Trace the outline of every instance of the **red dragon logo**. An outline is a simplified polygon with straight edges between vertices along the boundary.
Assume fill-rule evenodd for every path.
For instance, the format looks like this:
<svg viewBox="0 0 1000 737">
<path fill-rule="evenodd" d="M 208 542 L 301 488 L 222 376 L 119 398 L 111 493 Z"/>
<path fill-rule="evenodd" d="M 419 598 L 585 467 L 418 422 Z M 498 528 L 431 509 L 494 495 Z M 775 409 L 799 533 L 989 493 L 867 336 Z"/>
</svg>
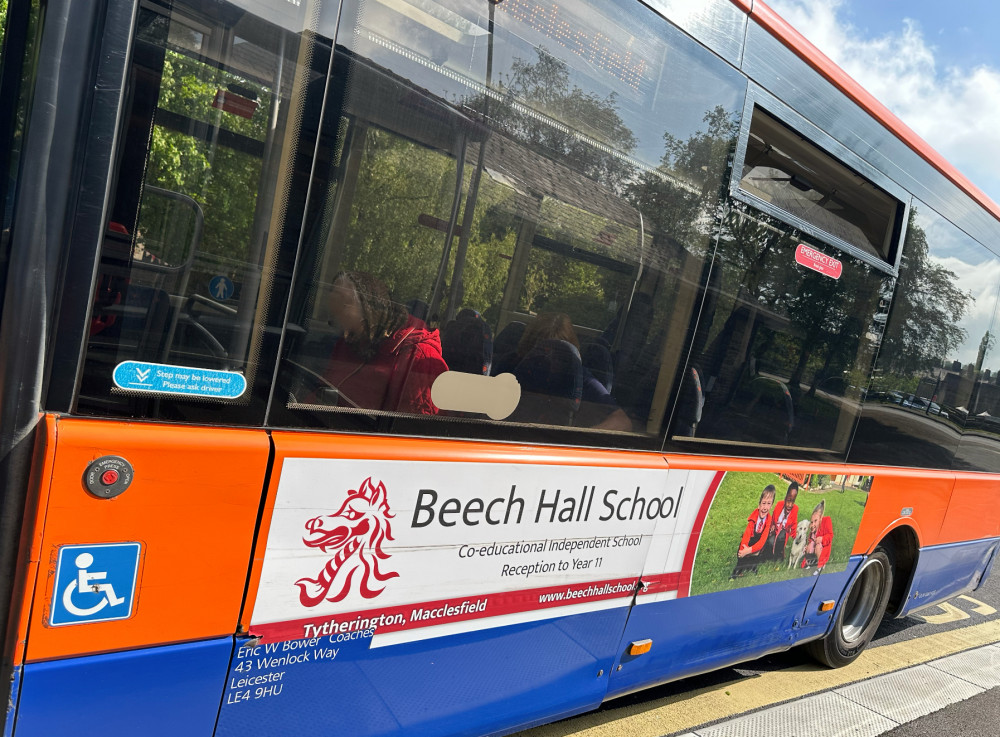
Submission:
<svg viewBox="0 0 1000 737">
<path fill-rule="evenodd" d="M 349 594 L 356 572 L 360 571 L 359 589 L 364 598 L 374 598 L 384 590 L 384 586 L 373 590 L 370 581 L 384 582 L 400 575 L 396 572 L 383 572 L 379 567 L 380 562 L 391 557 L 381 549 L 383 541 L 393 539 L 389 520 L 394 516 L 390 513 L 385 486 L 380 481 L 376 487 L 368 477 L 356 490 L 350 490 L 339 510 L 333 514 L 315 517 L 304 523 L 308 535 L 302 539 L 306 546 L 319 549 L 326 553 L 337 551 L 315 578 L 301 578 L 296 583 L 300 590 L 299 598 L 303 606 L 313 607 L 325 600 L 333 602 L 341 601 Z"/>
</svg>

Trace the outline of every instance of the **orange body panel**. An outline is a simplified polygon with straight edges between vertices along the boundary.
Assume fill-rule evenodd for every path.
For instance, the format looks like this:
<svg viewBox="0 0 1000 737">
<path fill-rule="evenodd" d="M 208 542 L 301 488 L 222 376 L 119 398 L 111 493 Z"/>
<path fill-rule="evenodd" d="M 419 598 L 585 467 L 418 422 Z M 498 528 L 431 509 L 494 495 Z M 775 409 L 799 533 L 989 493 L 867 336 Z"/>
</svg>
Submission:
<svg viewBox="0 0 1000 737">
<path fill-rule="evenodd" d="M 12 626 L 15 638 L 10 656 L 15 667 L 23 664 L 32 604 L 31 588 L 36 580 L 41 556 L 42 540 L 48 495 L 54 464 L 57 422 L 55 416 L 47 415 L 42 418 L 37 430 L 35 456 L 26 504 L 22 532 L 22 549 L 18 567 L 18 577 L 14 585 L 15 598 L 20 595 L 20 600 L 14 599 Z"/>
<path fill-rule="evenodd" d="M 663 468 L 665 460 L 662 455 L 650 452 L 600 450 L 475 442 L 458 440 L 418 439 L 352 435 L 310 434 L 274 431 L 272 435 L 275 446 L 275 477 L 280 467 L 280 460 L 285 457 L 332 457 L 348 459 L 380 459 L 467 462 L 500 462 L 638 468 Z"/>
<path fill-rule="evenodd" d="M 1000 207 L 880 102 L 769 7 L 759 0 L 754 0 L 750 17 L 842 92 L 868 112 L 898 138 L 1000 221 Z M 733 0 L 734 4 L 745 10 L 747 3 L 743 0 Z"/>
<path fill-rule="evenodd" d="M 987 503 L 998 483 L 986 475 L 780 461 L 721 458 L 428 439 L 418 439 L 274 431 L 275 457 L 255 551 L 251 550 L 270 445 L 265 431 L 183 427 L 87 420 L 47 418 L 46 431 L 49 445 L 42 461 L 41 480 L 37 515 L 45 524 L 34 526 L 32 565 L 37 566 L 26 658 L 33 661 L 221 636 L 237 630 L 248 564 L 253 559 L 244 620 L 249 621 L 256 595 L 278 482 L 285 457 L 313 457 L 454 462 L 490 462 L 771 472 L 875 475 L 853 553 L 868 553 L 887 531 L 901 524 L 914 528 L 921 546 L 1000 535 L 1000 512 Z M 47 625 L 56 557 L 60 544 L 137 541 L 143 544 L 135 609 L 131 619 L 54 628 Z M 115 500 L 98 499 L 84 489 L 82 478 L 89 463 L 102 455 L 120 455 L 131 462 L 136 472 L 133 485 Z M 956 481 L 963 494 L 950 504 Z"/>
<path fill-rule="evenodd" d="M 954 474 L 943 472 L 913 471 L 892 469 L 876 473 L 852 553 L 863 554 L 871 552 L 886 534 L 897 527 L 910 526 L 916 534 L 918 545 L 922 547 L 941 543 L 940 529 L 955 482 Z"/>
<path fill-rule="evenodd" d="M 153 425 L 77 419 L 60 419 L 41 547 L 42 564 L 35 586 L 26 658 L 31 661 L 214 637 L 233 633 L 237 626 L 270 446 L 264 431 Z M 140 541 L 142 548 L 133 616 L 126 620 L 55 627 L 47 625 L 58 547 L 67 544 L 117 542 Z M 107 454 L 126 458 L 135 469 L 132 486 L 115 499 L 100 499 L 88 493 L 82 481 L 88 463 Z"/>
<path fill-rule="evenodd" d="M 1000 506 L 996 503 L 1000 495 L 1000 478 L 983 476 L 959 476 L 941 527 L 941 542 L 954 542 L 1000 536 Z"/>
</svg>

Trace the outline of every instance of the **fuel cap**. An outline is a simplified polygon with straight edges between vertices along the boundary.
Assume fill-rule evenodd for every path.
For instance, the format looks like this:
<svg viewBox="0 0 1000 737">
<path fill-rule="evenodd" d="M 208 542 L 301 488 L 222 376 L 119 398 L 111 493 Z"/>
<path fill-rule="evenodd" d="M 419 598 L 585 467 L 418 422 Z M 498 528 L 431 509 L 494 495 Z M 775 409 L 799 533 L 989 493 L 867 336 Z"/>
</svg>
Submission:
<svg viewBox="0 0 1000 737">
<path fill-rule="evenodd" d="M 132 466 L 126 459 L 116 456 L 103 456 L 90 463 L 84 475 L 84 484 L 88 491 L 95 496 L 105 499 L 113 498 L 124 492 L 131 484 L 134 473 Z"/>
</svg>

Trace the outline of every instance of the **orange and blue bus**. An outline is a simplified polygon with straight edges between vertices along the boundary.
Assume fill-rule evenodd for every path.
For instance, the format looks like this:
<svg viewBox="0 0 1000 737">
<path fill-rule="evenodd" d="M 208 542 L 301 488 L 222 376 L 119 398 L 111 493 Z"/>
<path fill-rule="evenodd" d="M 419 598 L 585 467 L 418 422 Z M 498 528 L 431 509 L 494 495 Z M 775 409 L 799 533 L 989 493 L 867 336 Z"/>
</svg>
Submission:
<svg viewBox="0 0 1000 737">
<path fill-rule="evenodd" d="M 0 66 L 0 597 L 7 735 L 475 735 L 507 733 L 571 715 L 640 689 L 801 645 L 831 667 L 853 661 L 881 622 L 977 589 L 989 573 L 1000 539 L 1000 368 L 996 352 L 1000 208 L 758 0 L 6 0 Z"/>
</svg>

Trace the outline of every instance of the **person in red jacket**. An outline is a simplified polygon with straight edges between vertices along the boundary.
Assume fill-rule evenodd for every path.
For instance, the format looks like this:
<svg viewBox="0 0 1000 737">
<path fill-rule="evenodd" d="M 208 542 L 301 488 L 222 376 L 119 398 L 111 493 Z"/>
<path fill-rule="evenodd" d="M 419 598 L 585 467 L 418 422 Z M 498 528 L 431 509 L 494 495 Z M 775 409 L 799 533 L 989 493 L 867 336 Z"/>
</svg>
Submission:
<svg viewBox="0 0 1000 737">
<path fill-rule="evenodd" d="M 328 304 L 334 323 L 343 335 L 333 349 L 323 377 L 334 390 L 341 406 L 421 414 L 435 414 L 439 411 L 431 399 L 431 387 L 437 376 L 449 369 L 442 356 L 440 336 L 437 330 L 430 331 L 423 321 L 409 314 L 402 305 L 392 300 L 385 285 L 373 276 L 362 272 L 344 271 L 335 278 Z"/>
<path fill-rule="evenodd" d="M 765 544 L 771 523 L 771 516 L 770 512 L 773 505 L 776 491 L 774 485 L 768 485 L 762 491 L 757 508 L 749 515 L 747 525 L 742 536 L 737 553 L 737 561 L 730 578 L 731 580 L 742 576 L 749 569 L 756 571 L 759 555 Z"/>
<path fill-rule="evenodd" d="M 817 504 L 812 513 L 810 520 L 810 532 L 801 566 L 804 569 L 816 567 L 814 574 L 820 572 L 829 560 L 832 551 L 833 535 L 832 519 L 828 516 L 824 516 L 825 500 Z"/>
<path fill-rule="evenodd" d="M 792 481 L 788 487 L 784 499 L 776 504 L 772 513 L 771 524 L 762 555 L 770 560 L 783 561 L 787 542 L 794 537 L 797 524 L 798 507 L 795 503 L 799 487 L 798 482 Z"/>
</svg>

